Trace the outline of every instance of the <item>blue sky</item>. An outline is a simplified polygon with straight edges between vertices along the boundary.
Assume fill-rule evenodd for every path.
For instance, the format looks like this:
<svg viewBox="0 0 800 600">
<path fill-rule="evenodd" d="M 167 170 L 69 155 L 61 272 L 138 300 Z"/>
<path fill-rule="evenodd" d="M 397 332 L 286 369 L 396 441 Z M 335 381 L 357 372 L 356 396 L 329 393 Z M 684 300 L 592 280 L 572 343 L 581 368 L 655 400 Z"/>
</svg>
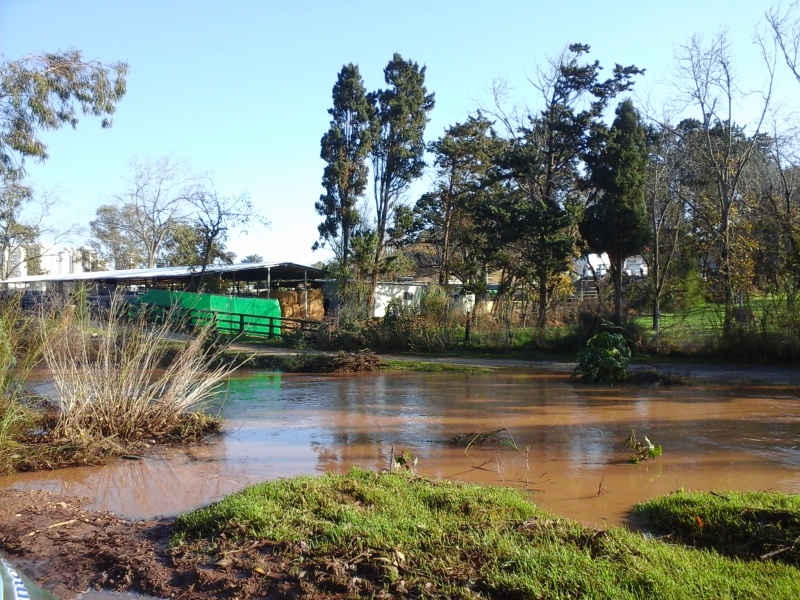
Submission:
<svg viewBox="0 0 800 600">
<path fill-rule="evenodd" d="M 328 258 L 327 251 L 311 252 L 320 219 L 313 207 L 321 192 L 322 162 L 319 158 L 319 140 L 328 127 L 332 87 L 343 64 L 358 63 L 368 90 L 384 87 L 382 70 L 395 51 L 427 67 L 427 88 L 437 96 L 425 138 L 435 140 L 446 127 L 466 118 L 479 103 L 490 103 L 488 92 L 495 77 L 510 81 L 516 101 L 534 103 L 536 96 L 528 80 L 542 63 L 572 42 L 590 43 L 593 57 L 610 70 L 614 63 L 635 64 L 648 70 L 636 85 L 638 94 L 652 94 L 657 102 L 673 93 L 668 83 L 675 47 L 697 32 L 711 37 L 723 27 L 728 29 L 737 65 L 748 85 L 759 86 L 764 76 L 751 38 L 772 3 L 758 0 L 625 0 L 554 2 L 538 1 L 406 0 L 402 2 L 330 1 L 79 0 L 1 0 L 0 5 L 0 53 L 9 61 L 27 54 L 76 48 L 87 58 L 110 62 L 122 59 L 130 64 L 127 95 L 119 104 L 112 129 L 102 130 L 98 120 L 85 116 L 76 128 L 43 134 L 51 158 L 43 164 L 28 164 L 31 183 L 39 189 L 54 189 L 59 199 L 51 222 L 88 226 L 96 208 L 124 189 L 123 179 L 133 156 L 170 156 L 214 177 L 219 191 L 231 195 L 246 192 L 272 225 L 244 236 L 232 233 L 228 246 L 241 257 L 256 252 L 269 261 L 289 261 L 307 264 Z M 417 184 L 408 200 L 412 203 L 428 184 L 429 178 Z M 86 235 L 74 239 L 79 246 Z"/>
</svg>

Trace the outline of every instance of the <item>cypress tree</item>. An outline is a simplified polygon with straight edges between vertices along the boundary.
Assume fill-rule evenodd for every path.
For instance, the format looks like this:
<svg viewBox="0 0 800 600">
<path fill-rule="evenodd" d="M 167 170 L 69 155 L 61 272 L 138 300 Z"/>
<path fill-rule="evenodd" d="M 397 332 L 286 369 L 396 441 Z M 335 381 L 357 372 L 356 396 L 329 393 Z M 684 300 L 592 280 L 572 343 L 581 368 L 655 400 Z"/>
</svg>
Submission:
<svg viewBox="0 0 800 600">
<path fill-rule="evenodd" d="M 597 150 L 586 159 L 589 170 L 589 182 L 593 191 L 592 198 L 580 226 L 581 233 L 593 252 L 609 254 L 610 272 L 614 286 L 615 321 L 619 324 L 622 320 L 622 282 L 623 264 L 626 257 L 640 253 L 649 241 L 650 230 L 648 224 L 645 197 L 645 178 L 648 155 L 645 131 L 638 113 L 630 100 L 625 100 L 616 108 L 616 117 L 609 131 L 596 133 L 600 137 L 606 137 L 595 146 Z"/>
</svg>

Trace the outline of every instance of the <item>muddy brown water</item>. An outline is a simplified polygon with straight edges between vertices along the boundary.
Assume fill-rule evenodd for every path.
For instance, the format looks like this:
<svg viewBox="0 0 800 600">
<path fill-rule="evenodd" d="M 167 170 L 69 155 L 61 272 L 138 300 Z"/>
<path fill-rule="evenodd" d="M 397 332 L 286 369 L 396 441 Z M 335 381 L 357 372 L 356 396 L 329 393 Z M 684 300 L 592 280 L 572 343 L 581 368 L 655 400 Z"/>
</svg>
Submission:
<svg viewBox="0 0 800 600">
<path fill-rule="evenodd" d="M 598 528 L 622 523 L 634 503 L 677 490 L 770 490 L 800 494 L 800 390 L 796 387 L 736 386 L 666 387 L 600 387 L 579 385 L 556 373 L 492 374 L 376 373 L 357 375 L 290 375 L 267 372 L 248 372 L 233 378 L 222 409 L 226 433 L 199 447 L 166 450 L 140 460 L 120 460 L 102 467 L 80 468 L 0 478 L 0 488 L 39 489 L 94 498 L 90 508 L 109 510 L 133 519 L 172 515 L 213 502 L 254 482 L 300 474 L 342 473 L 355 466 L 375 470 L 387 467 L 392 447 L 397 454 L 407 449 L 418 458 L 417 473 L 424 476 L 510 486 L 526 491 L 539 507 Z M 663 446 L 663 456 L 639 465 L 630 464 L 624 442 L 632 430 Z M 471 434 L 500 430 L 494 447 L 466 446 Z M 449 443 L 459 436 L 462 444 Z"/>
</svg>

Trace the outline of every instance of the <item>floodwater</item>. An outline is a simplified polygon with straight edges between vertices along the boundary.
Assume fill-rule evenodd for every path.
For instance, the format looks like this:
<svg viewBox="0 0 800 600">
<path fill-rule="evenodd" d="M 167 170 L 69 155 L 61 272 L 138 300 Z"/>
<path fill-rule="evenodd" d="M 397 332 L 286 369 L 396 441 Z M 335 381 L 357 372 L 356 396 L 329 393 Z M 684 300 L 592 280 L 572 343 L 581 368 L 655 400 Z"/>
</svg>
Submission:
<svg viewBox="0 0 800 600">
<path fill-rule="evenodd" d="M 173 515 L 214 501 L 253 482 L 299 474 L 343 473 L 355 466 L 367 469 L 387 468 L 391 452 L 409 451 L 418 458 L 417 473 L 424 476 L 510 486 L 527 491 L 539 507 L 597 528 L 622 523 L 632 504 L 677 490 L 770 490 L 800 494 L 800 389 L 783 387 L 601 387 L 579 385 L 558 374 L 373 373 L 353 375 L 289 375 L 270 372 L 246 372 L 233 378 L 222 409 L 226 433 L 199 447 L 167 450 L 140 460 L 120 460 L 104 467 L 78 468 L 0 478 L 0 488 L 39 489 L 94 498 L 90 506 L 133 518 Z M 628 460 L 632 452 L 623 446 L 632 429 L 663 447 L 662 457 L 635 465 Z M 495 445 L 466 447 L 475 433 L 497 431 Z"/>
</svg>

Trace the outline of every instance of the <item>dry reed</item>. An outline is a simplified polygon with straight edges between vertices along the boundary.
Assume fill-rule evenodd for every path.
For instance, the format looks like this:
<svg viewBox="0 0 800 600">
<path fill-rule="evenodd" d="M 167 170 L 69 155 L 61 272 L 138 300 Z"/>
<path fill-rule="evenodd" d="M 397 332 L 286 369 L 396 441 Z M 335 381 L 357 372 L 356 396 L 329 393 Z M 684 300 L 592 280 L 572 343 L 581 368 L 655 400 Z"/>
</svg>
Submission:
<svg viewBox="0 0 800 600">
<path fill-rule="evenodd" d="M 114 297 L 110 307 L 91 329 L 86 318 L 74 310 L 61 310 L 54 330 L 44 341 L 44 356 L 57 391 L 60 411 L 58 421 L 53 431 L 56 437 L 87 445 L 112 438 L 122 445 L 139 440 L 192 437 L 190 431 L 207 428 L 210 420 L 205 412 L 217 396 L 223 392 L 225 379 L 242 361 L 224 362 L 218 360 L 226 346 L 211 342 L 216 333 L 211 326 L 201 327 L 190 336 L 178 338 L 171 329 L 170 313 L 158 324 L 147 323 L 145 310 L 132 318 L 128 317 L 129 308 L 122 298 Z M 168 359 L 176 343 L 181 346 L 173 358 Z"/>
</svg>

